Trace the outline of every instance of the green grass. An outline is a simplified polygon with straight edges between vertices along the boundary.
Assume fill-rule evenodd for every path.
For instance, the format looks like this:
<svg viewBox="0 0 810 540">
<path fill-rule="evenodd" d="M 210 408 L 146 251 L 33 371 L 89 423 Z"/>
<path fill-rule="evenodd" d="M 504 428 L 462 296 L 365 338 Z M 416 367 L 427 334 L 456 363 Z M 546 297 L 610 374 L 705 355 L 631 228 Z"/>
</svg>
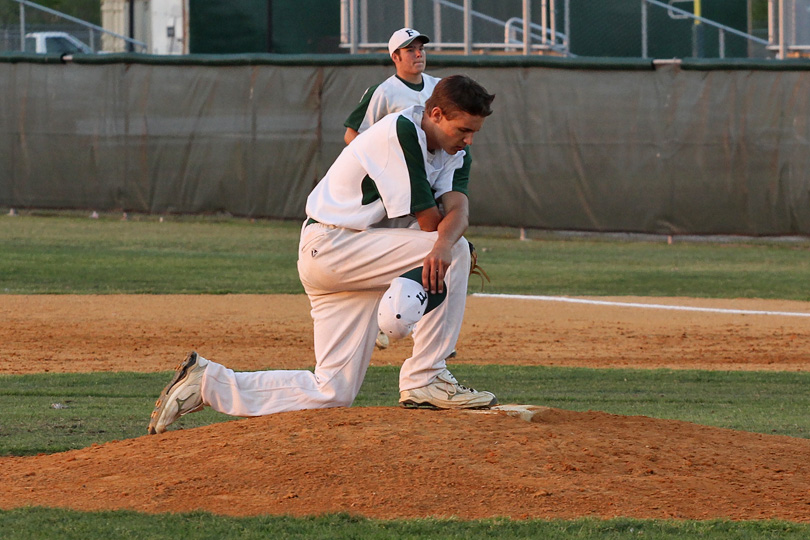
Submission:
<svg viewBox="0 0 810 540">
<path fill-rule="evenodd" d="M 639 415 L 688 421 L 706 425 L 771 434 L 810 438 L 810 392 L 810 373 L 780 372 L 718 372 L 655 370 L 613 370 L 520 366 L 468 366 L 457 364 L 450 367 L 462 382 L 494 391 L 502 403 L 528 403 L 578 411 L 597 410 L 624 415 Z M 86 447 L 92 444 L 144 436 L 154 401 L 172 374 L 166 373 L 132 373 L 44 374 L 0 376 L 0 410 L 4 411 L 0 429 L 0 456 L 59 452 Z M 398 366 L 370 367 L 355 406 L 397 406 Z M 183 418 L 171 429 L 190 428 L 234 419 L 207 409 Z"/>
<path fill-rule="evenodd" d="M 296 268 L 299 222 L 167 216 L 162 223 L 156 216 L 132 216 L 126 221 L 108 215 L 96 220 L 74 214 L 51 216 L 27 215 L 0 217 L 0 293 L 29 294 L 150 293 L 154 294 L 302 293 Z M 468 235 L 480 251 L 480 262 L 492 279 L 485 291 L 493 293 L 612 296 L 664 296 L 774 298 L 810 301 L 806 278 L 810 273 L 810 241 L 770 241 L 747 239 L 719 242 L 676 242 L 671 246 L 661 239 L 625 240 L 612 237 L 578 237 L 544 234 L 532 241 L 519 241 L 516 230 L 473 228 Z M 481 286 L 474 275 L 469 289 L 476 292 Z"/>
<path fill-rule="evenodd" d="M 297 275 L 296 254 L 300 224 L 289 222 L 176 218 L 162 223 L 153 217 L 134 218 L 128 221 L 71 217 L 4 216 L 0 221 L 0 292 L 18 294 L 60 293 L 79 294 L 133 293 L 159 294 L 182 293 L 196 294 L 253 293 L 304 293 Z"/>
<path fill-rule="evenodd" d="M 58 452 L 87 447 L 92 444 L 124 439 L 145 435 L 149 417 L 155 400 L 172 374 L 167 372 L 150 374 L 132 373 L 51 374 L 40 374 L 17 376 L 0 376 L 0 407 L 5 415 L 0 425 L 0 455 L 29 455 Z M 182 421 L 190 427 L 231 418 L 208 409 L 199 415 L 191 415 Z"/>
<path fill-rule="evenodd" d="M 265 516 L 237 518 L 200 513 L 145 515 L 127 511 L 113 512 L 79 512 L 56 509 L 33 508 L 0 511 L 0 527 L 6 540 L 86 540 L 90 538 L 112 538 L 124 540 L 147 539 L 152 540 L 186 538 L 221 540 L 279 539 L 326 540 L 354 539 L 375 540 L 402 538 L 413 540 L 468 540 L 474 538 L 508 540 L 519 539 L 574 540 L 597 538 L 605 540 L 636 538 L 651 540 L 704 538 L 708 540 L 757 539 L 806 539 L 810 533 L 810 526 L 776 521 L 745 522 L 713 521 L 681 521 L 677 522 L 627 519 L 598 520 L 592 519 L 541 521 L 537 520 L 515 521 L 501 519 L 468 521 L 429 519 L 380 521 L 342 514 L 299 519 L 282 516 Z"/>
<path fill-rule="evenodd" d="M 521 241 L 513 238 L 481 237 L 470 236 L 481 252 L 481 264 L 493 280 L 486 287 L 486 292 L 497 293 L 602 296 L 674 296 L 732 298 L 770 298 L 810 301 L 810 290 L 802 283 L 810 273 L 810 243 L 786 243 L 739 239 L 733 242 L 677 242 L 671 246 L 662 240 L 621 241 L 614 238 L 566 238 L 554 235 L 542 235 L 539 240 Z M 471 286 L 476 286 L 476 279 L 471 277 Z"/>
</svg>

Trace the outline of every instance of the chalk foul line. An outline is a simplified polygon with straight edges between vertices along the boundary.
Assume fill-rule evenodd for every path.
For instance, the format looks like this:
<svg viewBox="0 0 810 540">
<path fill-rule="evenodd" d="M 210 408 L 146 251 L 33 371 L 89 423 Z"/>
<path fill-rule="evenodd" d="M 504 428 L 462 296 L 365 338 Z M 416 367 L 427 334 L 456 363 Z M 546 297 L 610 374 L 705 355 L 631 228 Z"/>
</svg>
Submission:
<svg viewBox="0 0 810 540">
<path fill-rule="evenodd" d="M 759 315 L 801 317 L 810 318 L 810 313 L 804 312 L 793 312 L 713 308 L 698 307 L 677 305 L 650 304 L 627 302 L 617 302 L 553 296 L 497 294 L 476 293 L 472 295 L 478 297 L 508 299 L 515 299 L 560 302 L 610 306 L 683 311 L 688 311 L 746 315 Z"/>
</svg>

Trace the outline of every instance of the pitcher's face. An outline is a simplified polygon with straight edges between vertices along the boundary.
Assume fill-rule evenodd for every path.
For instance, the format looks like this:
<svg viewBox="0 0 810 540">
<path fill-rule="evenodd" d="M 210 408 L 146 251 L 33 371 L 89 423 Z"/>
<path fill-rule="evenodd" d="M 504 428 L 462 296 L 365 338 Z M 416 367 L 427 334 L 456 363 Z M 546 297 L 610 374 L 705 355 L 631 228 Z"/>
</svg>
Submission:
<svg viewBox="0 0 810 540">
<path fill-rule="evenodd" d="M 472 115 L 463 111 L 455 111 L 449 119 L 437 106 L 430 113 L 431 120 L 436 124 L 435 137 L 437 146 L 452 155 L 463 149 L 468 145 L 472 145 L 474 136 L 482 128 L 485 117 Z"/>
</svg>

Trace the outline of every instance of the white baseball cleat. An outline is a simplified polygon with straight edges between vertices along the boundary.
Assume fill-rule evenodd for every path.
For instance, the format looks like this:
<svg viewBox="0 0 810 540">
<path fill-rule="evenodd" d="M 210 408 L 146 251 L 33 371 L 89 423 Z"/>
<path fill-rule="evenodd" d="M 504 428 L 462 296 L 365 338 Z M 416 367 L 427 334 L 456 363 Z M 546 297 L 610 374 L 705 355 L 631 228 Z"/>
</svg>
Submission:
<svg viewBox="0 0 810 540">
<path fill-rule="evenodd" d="M 490 392 L 477 390 L 460 385 L 448 369 L 444 369 L 429 385 L 414 389 L 401 391 L 399 403 L 402 407 L 411 408 L 422 407 L 440 409 L 473 409 L 488 408 L 497 404 L 497 397 Z"/>
<path fill-rule="evenodd" d="M 201 357 L 195 352 L 191 352 L 188 356 L 176 369 L 174 377 L 161 393 L 155 405 L 148 428 L 148 434 L 164 433 L 168 426 L 184 415 L 202 410 L 204 406 L 201 393 L 201 383 L 208 361 Z"/>
</svg>

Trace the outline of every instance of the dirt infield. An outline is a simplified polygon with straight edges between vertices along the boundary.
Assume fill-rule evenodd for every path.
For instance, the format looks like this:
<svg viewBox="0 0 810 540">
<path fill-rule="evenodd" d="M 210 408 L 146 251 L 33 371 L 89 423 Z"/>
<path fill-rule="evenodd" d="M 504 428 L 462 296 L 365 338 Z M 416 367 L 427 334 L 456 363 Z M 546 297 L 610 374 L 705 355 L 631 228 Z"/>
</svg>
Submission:
<svg viewBox="0 0 810 540">
<path fill-rule="evenodd" d="M 464 519 L 504 516 L 516 518 L 596 517 L 778 519 L 810 522 L 810 441 L 712 428 L 681 422 L 547 409 L 529 422 L 499 414 L 441 411 L 407 411 L 392 407 L 336 409 L 287 413 L 104 444 L 66 453 L 20 458 L 0 458 L 0 508 L 39 505 L 89 510 L 122 508 L 148 512 L 171 512 L 201 509 L 229 515 L 349 513 L 381 518 L 455 516 Z M 0 373 L 119 371 L 166 371 L 191 349 L 238 370 L 309 367 L 312 363 L 310 319 L 304 296 L 238 296 L 3 296 L 0 305 Z M 471 297 L 455 363 L 734 370 L 810 370 L 810 319 L 801 317 L 662 310 Z M 810 313 L 809 303 L 772 301 L 620 298 L 615 301 L 681 305 L 712 308 Z M 374 355 L 373 365 L 399 364 L 408 350 L 408 339 Z"/>
<path fill-rule="evenodd" d="M 191 350 L 238 370 L 307 368 L 313 365 L 311 318 L 305 295 L 146 296 L 130 295 L 92 296 L 3 296 L 0 302 L 0 317 L 6 323 L 0 326 L 0 373 L 127 371 L 149 372 L 170 370 Z M 469 300 L 458 348 L 463 352 L 456 361 L 473 364 L 542 365 L 556 366 L 746 370 L 810 370 L 810 318 L 646 309 L 524 300 L 507 300 L 471 296 Z M 663 299 L 626 297 L 600 300 L 741 310 L 810 313 L 810 303 L 752 300 Z M 399 365 L 407 355 L 411 341 L 407 339 L 373 355 L 372 365 Z"/>
</svg>

